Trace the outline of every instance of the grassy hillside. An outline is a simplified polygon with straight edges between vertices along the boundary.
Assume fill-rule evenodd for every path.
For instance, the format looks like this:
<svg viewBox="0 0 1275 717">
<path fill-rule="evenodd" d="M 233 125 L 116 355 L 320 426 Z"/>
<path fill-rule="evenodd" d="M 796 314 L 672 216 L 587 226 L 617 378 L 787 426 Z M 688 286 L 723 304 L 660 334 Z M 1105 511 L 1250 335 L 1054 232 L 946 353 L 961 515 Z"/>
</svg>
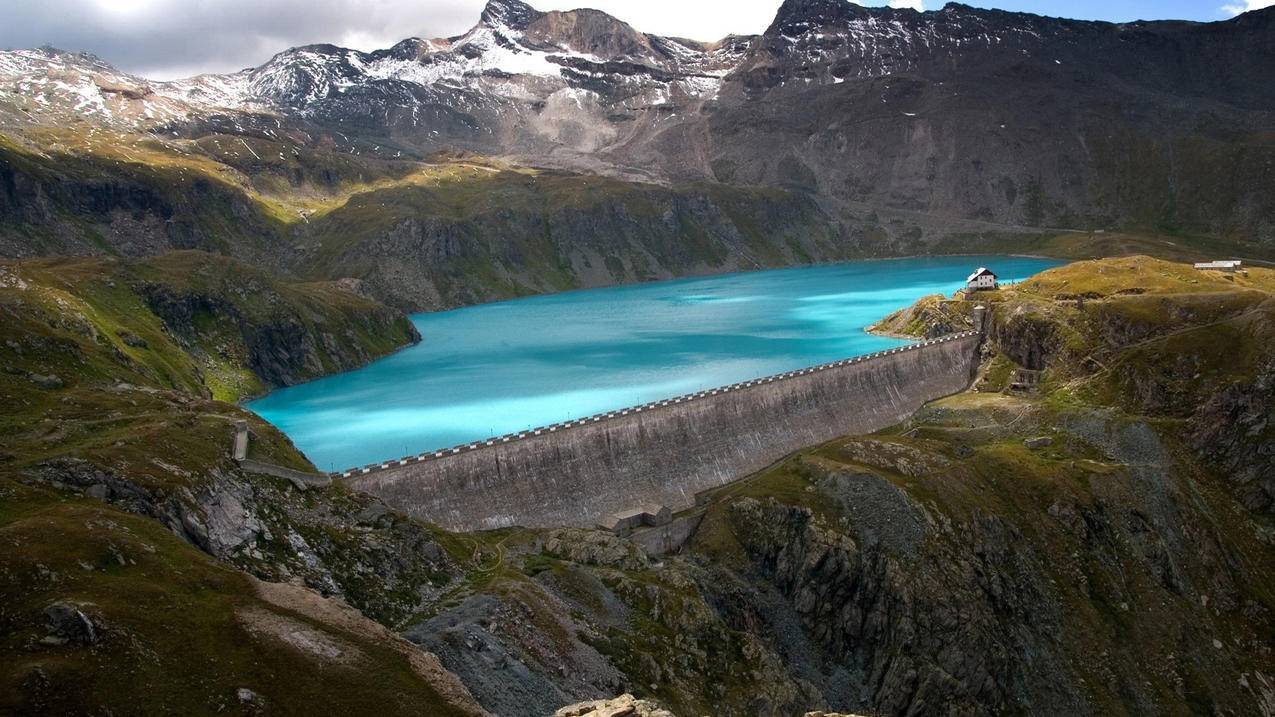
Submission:
<svg viewBox="0 0 1275 717">
<path fill-rule="evenodd" d="M 491 158 L 445 153 L 422 161 L 382 155 L 372 149 L 339 151 L 326 135 L 282 138 L 261 133 L 241 135 L 211 131 L 191 137 L 123 134 L 103 129 L 33 129 L 0 137 L 0 256 L 68 255 L 152 256 L 178 249 L 200 249 L 311 280 L 362 279 L 369 294 L 402 310 L 431 310 L 529 294 L 689 275 L 912 253 L 1011 252 L 1078 258 L 1144 253 L 1174 259 L 1232 256 L 1275 259 L 1270 248 L 1231 232 L 1215 236 L 1158 230 L 1150 233 L 1030 231 L 986 223 L 986 231 L 971 233 L 965 224 L 939 231 L 930 216 L 880 215 L 870 208 L 836 219 L 814 196 L 777 189 L 708 183 L 668 186 L 516 166 Z"/>
<path fill-rule="evenodd" d="M 0 420 L 0 457 L 20 465 L 54 455 L 78 455 L 112 466 L 121 460 L 145 466 L 158 435 L 184 449 L 192 465 L 215 465 L 228 423 L 238 410 L 211 401 L 234 402 L 269 388 L 352 368 L 416 340 L 415 330 L 405 318 L 332 284 L 287 284 L 224 257 L 188 252 L 139 261 L 122 261 L 102 258 L 30 260 L 0 264 L 0 367 L 3 371 L 0 397 L 10 408 Z M 281 459 L 287 464 L 305 466 L 309 463 L 289 449 Z M 262 446 L 287 443 L 275 433 Z"/>
<path fill-rule="evenodd" d="M 95 500 L 0 478 L 0 534 L 8 547 L 0 556 L 0 634 L 0 711 L 15 714 L 249 714 L 304 715 L 317 713 L 471 715 L 479 713 L 472 701 L 437 665 L 366 618 L 298 588 L 264 585 L 186 543 L 154 520 L 125 513 Z"/>
<path fill-rule="evenodd" d="M 193 139 L 123 134 L 101 130 L 33 129 L 0 138 L 0 255 L 21 256 L 84 254 L 147 256 L 191 247 L 316 279 L 366 278 L 368 292 L 407 310 L 433 309 L 534 293 L 707 272 L 811 262 L 852 256 L 853 247 L 836 245 L 834 227 L 812 199 L 777 190 L 734 188 L 712 184 L 671 187 L 511 166 L 488 158 L 449 154 L 418 162 L 337 151 L 320 136 L 305 144 L 268 137 L 209 134 Z"/>
<path fill-rule="evenodd" d="M 1187 415 L 1193 408 L 1237 382 L 1251 381 L 1265 370 L 1275 308 L 1275 270 L 1257 267 L 1240 274 L 1197 271 L 1188 266 L 1140 256 L 1116 260 L 1078 263 L 1036 277 L 1007 292 L 988 296 L 997 318 L 992 331 L 1011 358 L 1028 368 L 1046 368 L 1050 387 L 1060 396 L 1115 406 L 1140 413 Z"/>
<path fill-rule="evenodd" d="M 13 546 L 0 573 L 1 710 L 67 712 L 376 710 L 444 714 L 481 706 L 503 715 L 542 715 L 563 704 L 630 691 L 659 699 L 679 714 L 786 715 L 817 708 L 924 714 L 936 703 L 975 713 L 1244 714 L 1269 709 L 1275 600 L 1270 436 L 1275 364 L 1268 333 L 1275 271 L 1224 277 L 1145 257 L 1075 263 L 978 300 L 993 306 L 989 361 L 974 391 L 930 406 L 911 421 L 875 436 L 847 438 L 810 448 L 756 477 L 722 488 L 686 517 L 703 519 L 682 554 L 654 560 L 631 543 L 595 531 L 506 531 L 476 535 L 445 534 L 336 486 L 312 490 L 242 471 L 229 457 L 232 421 L 249 419 L 257 458 L 302 468 L 308 465 L 283 436 L 228 402 L 281 377 L 303 378 L 375 356 L 411 339 L 403 319 L 332 284 L 286 284 L 226 258 L 190 252 L 139 261 L 100 258 L 20 261 L 0 264 L 0 399 L 13 408 L 0 423 L 0 532 Z M 930 302 L 910 314 L 910 329 L 927 334 L 935 321 L 964 322 L 973 304 Z M 1043 372 L 1039 394 L 1002 394 L 1019 368 Z M 386 628 L 398 630 L 442 661 L 403 643 Z"/>
<path fill-rule="evenodd" d="M 260 271 L 224 257 L 196 252 L 179 252 L 140 261 L 123 261 L 101 258 L 38 259 L 2 264 L 4 307 L 9 316 L 3 350 L 11 371 L 64 375 L 66 385 L 123 380 L 205 395 L 231 402 L 262 392 L 268 386 L 285 385 L 356 366 L 416 339 L 409 321 L 335 283 L 283 283 Z M 56 351 L 23 351 L 22 342 L 59 347 Z"/>
<path fill-rule="evenodd" d="M 405 566 L 398 555 L 434 545 L 432 532 L 425 526 L 389 521 L 372 546 L 358 522 L 378 518 L 367 501 L 336 490 L 317 503 L 286 482 L 243 473 L 229 457 L 233 421 L 250 420 L 255 458 L 305 469 L 310 465 L 276 430 L 229 403 L 285 377 L 300 379 L 359 364 L 410 342 L 416 335 L 405 318 L 333 284 L 287 284 L 225 257 L 188 252 L 137 261 L 98 258 L 30 260 L 0 263 L 0 396 L 7 408 L 0 420 L 0 532 L 9 548 L 0 559 L 0 711 L 19 713 L 168 713 L 309 714 L 331 710 L 412 714 L 478 714 L 472 698 L 437 662 L 345 604 L 326 600 L 306 585 L 330 595 L 359 596 L 367 614 L 388 618 L 459 571 L 442 548 Z"/>
</svg>

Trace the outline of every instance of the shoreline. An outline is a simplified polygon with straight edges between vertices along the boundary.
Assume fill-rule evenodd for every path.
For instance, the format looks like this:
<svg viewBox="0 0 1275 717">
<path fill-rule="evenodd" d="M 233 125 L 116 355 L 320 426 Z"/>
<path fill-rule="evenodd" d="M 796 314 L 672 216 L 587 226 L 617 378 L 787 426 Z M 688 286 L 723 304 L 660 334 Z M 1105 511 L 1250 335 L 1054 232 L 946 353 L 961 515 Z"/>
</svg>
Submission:
<svg viewBox="0 0 1275 717">
<path fill-rule="evenodd" d="M 249 412 L 263 420 L 267 420 L 258 413 L 249 408 L 246 404 L 260 399 L 282 390 L 311 383 L 342 374 L 360 370 L 376 362 L 390 357 L 423 343 L 424 339 L 418 332 L 418 340 L 403 344 L 386 353 L 372 357 L 357 366 L 313 377 L 306 380 L 287 386 L 277 386 L 260 393 L 241 397 L 232 405 Z M 404 315 L 407 320 L 411 321 L 410 315 Z"/>
<path fill-rule="evenodd" d="M 871 335 L 884 338 L 913 341 L 914 342 L 927 340 L 924 336 L 910 335 L 887 331 L 877 329 L 877 324 L 863 328 L 864 332 Z"/>
<path fill-rule="evenodd" d="M 420 315 L 428 315 L 499 303 L 527 300 L 601 289 L 635 287 L 658 283 L 743 275 L 762 272 L 807 269 L 857 263 L 969 257 L 995 257 L 1059 261 L 1063 266 L 1080 260 L 1042 254 L 981 252 L 975 253 L 958 253 L 911 254 L 840 259 L 829 261 L 758 267 L 717 272 L 692 273 L 630 282 L 622 282 L 579 287 L 555 291 L 492 299 L 469 304 L 463 304 L 436 309 L 416 311 L 404 314 L 409 318 Z"/>
<path fill-rule="evenodd" d="M 1019 253 L 994 254 L 978 253 L 936 253 L 870 257 L 719 272 L 698 273 L 633 282 L 606 284 L 533 294 L 494 299 L 432 310 L 404 312 L 403 316 L 414 325 L 413 317 L 443 313 L 507 302 L 535 299 L 601 289 L 635 287 L 659 283 L 733 276 L 772 271 L 796 270 L 858 263 L 890 261 L 988 256 L 1061 261 L 1064 265 L 1074 261 L 1046 255 Z M 420 344 L 425 339 L 422 335 L 419 341 L 403 345 L 390 352 L 370 359 L 362 365 L 314 377 L 290 386 L 277 386 L 262 393 L 241 397 L 234 405 L 250 411 L 246 404 L 281 390 L 303 385 L 341 374 L 358 370 Z M 921 337 L 873 330 L 873 325 L 863 329 L 865 333 L 885 338 L 904 340 L 925 340 Z"/>
</svg>

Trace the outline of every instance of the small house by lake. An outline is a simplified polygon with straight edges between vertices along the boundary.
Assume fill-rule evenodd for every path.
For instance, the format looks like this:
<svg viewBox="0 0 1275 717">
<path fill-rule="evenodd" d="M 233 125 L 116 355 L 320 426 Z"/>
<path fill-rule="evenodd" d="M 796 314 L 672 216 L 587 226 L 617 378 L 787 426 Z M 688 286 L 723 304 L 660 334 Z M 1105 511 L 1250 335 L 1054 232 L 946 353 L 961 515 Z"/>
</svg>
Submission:
<svg viewBox="0 0 1275 717">
<path fill-rule="evenodd" d="M 981 267 L 967 278 L 966 291 L 977 291 L 994 290 L 998 288 L 997 275 L 986 267 Z"/>
</svg>

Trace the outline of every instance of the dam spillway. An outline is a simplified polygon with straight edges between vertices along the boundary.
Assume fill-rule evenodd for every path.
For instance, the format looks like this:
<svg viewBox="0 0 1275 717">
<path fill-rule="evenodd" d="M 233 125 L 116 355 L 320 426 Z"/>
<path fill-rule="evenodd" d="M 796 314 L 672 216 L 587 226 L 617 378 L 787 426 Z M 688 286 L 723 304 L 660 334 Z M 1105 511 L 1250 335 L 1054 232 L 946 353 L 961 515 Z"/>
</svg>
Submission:
<svg viewBox="0 0 1275 717">
<path fill-rule="evenodd" d="M 696 494 L 747 476 L 797 450 L 844 435 L 869 433 L 901 422 L 927 402 L 965 390 L 974 375 L 981 335 L 972 331 L 808 368 L 394 461 L 383 462 L 338 474 L 351 488 L 377 496 L 393 508 L 452 530 L 465 531 L 511 527 L 591 526 L 616 513 L 651 504 L 679 510 L 693 506 Z"/>
</svg>

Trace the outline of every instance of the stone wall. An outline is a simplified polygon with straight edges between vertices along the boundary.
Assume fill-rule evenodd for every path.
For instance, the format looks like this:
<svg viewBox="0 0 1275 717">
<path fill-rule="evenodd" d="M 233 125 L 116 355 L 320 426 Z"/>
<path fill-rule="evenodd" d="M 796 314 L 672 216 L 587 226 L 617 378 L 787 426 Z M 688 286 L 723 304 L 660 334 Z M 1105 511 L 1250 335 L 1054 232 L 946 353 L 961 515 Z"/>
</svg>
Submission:
<svg viewBox="0 0 1275 717">
<path fill-rule="evenodd" d="M 247 458 L 250 434 L 247 421 L 237 420 L 234 424 L 235 430 L 232 445 L 232 457 L 244 470 L 285 479 L 302 489 L 313 486 L 325 486 L 331 483 L 333 476 L 326 474 L 304 472 Z"/>
<path fill-rule="evenodd" d="M 694 506 L 695 494 L 755 473 L 792 452 L 842 435 L 868 433 L 901 422 L 926 402 L 966 389 L 974 373 L 980 335 L 968 332 L 910 346 L 673 399 L 353 471 L 342 476 L 352 488 L 378 496 L 393 508 L 452 530 L 480 530 L 518 525 L 530 527 L 572 526 L 591 527 L 605 516 L 646 504 L 665 505 L 677 510 Z"/>
<path fill-rule="evenodd" d="M 673 519 L 665 525 L 641 529 L 630 534 L 627 539 L 642 547 L 649 556 L 660 557 L 680 551 L 697 529 L 706 515 L 703 510 Z"/>
<path fill-rule="evenodd" d="M 299 488 L 329 485 L 332 480 L 331 476 L 324 474 L 309 473 L 249 459 L 239 460 L 239 465 L 246 471 L 282 478 L 290 481 Z"/>
</svg>

